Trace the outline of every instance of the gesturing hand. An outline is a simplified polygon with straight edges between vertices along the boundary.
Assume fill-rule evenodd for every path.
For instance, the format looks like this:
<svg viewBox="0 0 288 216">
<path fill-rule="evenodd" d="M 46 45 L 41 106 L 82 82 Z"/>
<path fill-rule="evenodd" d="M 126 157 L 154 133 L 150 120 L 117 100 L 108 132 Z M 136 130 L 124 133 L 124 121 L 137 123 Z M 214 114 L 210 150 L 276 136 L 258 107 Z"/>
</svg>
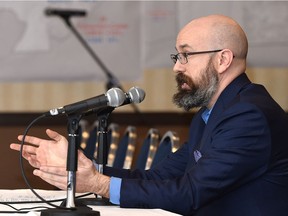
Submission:
<svg viewBox="0 0 288 216">
<path fill-rule="evenodd" d="M 110 177 L 101 174 L 97 172 L 91 160 L 86 157 L 81 151 L 78 151 L 78 168 L 76 174 L 76 192 L 92 192 L 99 195 L 109 198 L 109 193 Z M 45 181 L 63 190 L 67 190 L 67 172 L 65 167 L 61 166 L 41 166 L 39 170 L 38 169 L 34 170 L 33 174 L 41 178 Z"/>
<path fill-rule="evenodd" d="M 26 136 L 22 154 L 25 159 L 30 163 L 30 165 L 36 168 L 33 173 L 47 182 L 63 190 L 67 189 L 67 172 L 66 167 L 68 142 L 66 138 L 58 133 L 47 128 L 46 133 L 52 139 L 50 140 L 43 139 L 31 136 Z M 76 192 L 92 192 L 101 195 L 105 197 L 109 197 L 109 193 L 110 177 L 101 174 L 97 172 L 91 160 L 86 157 L 82 152 L 78 150 L 78 168 L 76 174 Z M 20 151 L 21 145 L 17 143 L 10 144 L 10 148 L 14 150 Z M 18 140 L 22 141 L 23 135 L 18 136 Z"/>
<path fill-rule="evenodd" d="M 66 166 L 67 151 L 68 143 L 66 138 L 58 133 L 47 128 L 46 133 L 52 140 L 48 140 L 26 135 L 25 140 L 25 144 L 23 148 L 22 156 L 29 162 L 32 167 L 38 168 L 42 166 Z M 10 144 L 10 148 L 14 150 L 20 151 L 21 145 L 17 143 Z M 19 141 L 22 141 L 23 135 L 19 135 L 18 138 Z"/>
</svg>

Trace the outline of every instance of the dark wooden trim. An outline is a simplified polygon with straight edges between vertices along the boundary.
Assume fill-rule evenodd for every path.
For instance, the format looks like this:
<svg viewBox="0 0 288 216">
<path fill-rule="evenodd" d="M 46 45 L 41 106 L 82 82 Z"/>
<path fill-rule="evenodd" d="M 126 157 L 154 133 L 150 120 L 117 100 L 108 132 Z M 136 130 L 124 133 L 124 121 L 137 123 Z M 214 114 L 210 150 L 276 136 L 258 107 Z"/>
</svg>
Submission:
<svg viewBox="0 0 288 216">
<path fill-rule="evenodd" d="M 162 125 L 185 125 L 190 124 L 192 118 L 194 113 L 167 112 L 150 112 L 140 113 L 118 112 L 120 113 L 115 112 L 110 115 L 109 120 L 111 122 L 117 122 L 118 124 L 143 125 L 155 125 L 153 124 Z M 31 112 L 27 113 L 26 112 L 16 113 L 8 113 L 10 112 L 5 113 L 1 112 L 0 115 L 0 126 L 11 126 L 15 125 L 24 126 L 29 124 L 35 119 L 41 115 L 42 113 L 35 112 Z M 68 118 L 64 115 L 61 116 L 49 117 L 40 120 L 36 125 L 66 125 L 67 119 Z M 82 117 L 91 122 L 96 120 L 97 116 L 90 116 L 86 117 Z"/>
</svg>

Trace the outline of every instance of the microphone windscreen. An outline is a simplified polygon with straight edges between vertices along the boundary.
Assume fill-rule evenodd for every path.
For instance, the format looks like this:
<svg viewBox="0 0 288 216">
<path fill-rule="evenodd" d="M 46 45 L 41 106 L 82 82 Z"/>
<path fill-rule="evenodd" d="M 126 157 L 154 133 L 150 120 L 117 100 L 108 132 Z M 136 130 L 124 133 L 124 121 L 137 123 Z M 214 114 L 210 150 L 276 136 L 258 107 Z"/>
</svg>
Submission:
<svg viewBox="0 0 288 216">
<path fill-rule="evenodd" d="M 138 87 L 132 87 L 131 89 L 130 87 L 129 94 L 131 99 L 133 103 L 140 103 L 144 100 L 145 96 L 145 91 L 142 89 Z"/>
<path fill-rule="evenodd" d="M 107 91 L 106 95 L 108 99 L 108 105 L 112 107 L 117 107 L 123 104 L 124 100 L 126 99 L 125 95 L 121 89 L 117 88 L 112 88 Z"/>
</svg>

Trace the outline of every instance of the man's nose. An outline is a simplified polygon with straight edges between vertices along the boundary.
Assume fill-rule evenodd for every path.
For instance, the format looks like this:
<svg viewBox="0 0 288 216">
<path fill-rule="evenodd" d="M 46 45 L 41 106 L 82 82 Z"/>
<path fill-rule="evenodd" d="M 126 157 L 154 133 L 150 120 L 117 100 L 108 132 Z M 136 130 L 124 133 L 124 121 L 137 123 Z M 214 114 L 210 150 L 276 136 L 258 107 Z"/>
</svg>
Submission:
<svg viewBox="0 0 288 216">
<path fill-rule="evenodd" d="M 173 70 L 175 73 L 181 73 L 185 72 L 185 66 L 183 64 L 182 65 L 178 59 L 174 65 Z"/>
</svg>

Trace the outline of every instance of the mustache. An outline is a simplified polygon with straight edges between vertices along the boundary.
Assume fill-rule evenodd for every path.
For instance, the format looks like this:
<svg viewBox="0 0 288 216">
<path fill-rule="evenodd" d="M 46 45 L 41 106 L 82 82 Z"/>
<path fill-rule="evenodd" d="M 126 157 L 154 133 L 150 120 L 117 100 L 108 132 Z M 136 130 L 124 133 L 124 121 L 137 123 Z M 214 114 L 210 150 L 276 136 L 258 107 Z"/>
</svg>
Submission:
<svg viewBox="0 0 288 216">
<path fill-rule="evenodd" d="M 178 86 L 179 87 L 183 86 L 181 85 L 185 83 L 189 84 L 191 82 L 189 78 L 190 77 L 188 77 L 185 75 L 180 73 L 178 74 L 177 74 L 175 78 Z"/>
</svg>

